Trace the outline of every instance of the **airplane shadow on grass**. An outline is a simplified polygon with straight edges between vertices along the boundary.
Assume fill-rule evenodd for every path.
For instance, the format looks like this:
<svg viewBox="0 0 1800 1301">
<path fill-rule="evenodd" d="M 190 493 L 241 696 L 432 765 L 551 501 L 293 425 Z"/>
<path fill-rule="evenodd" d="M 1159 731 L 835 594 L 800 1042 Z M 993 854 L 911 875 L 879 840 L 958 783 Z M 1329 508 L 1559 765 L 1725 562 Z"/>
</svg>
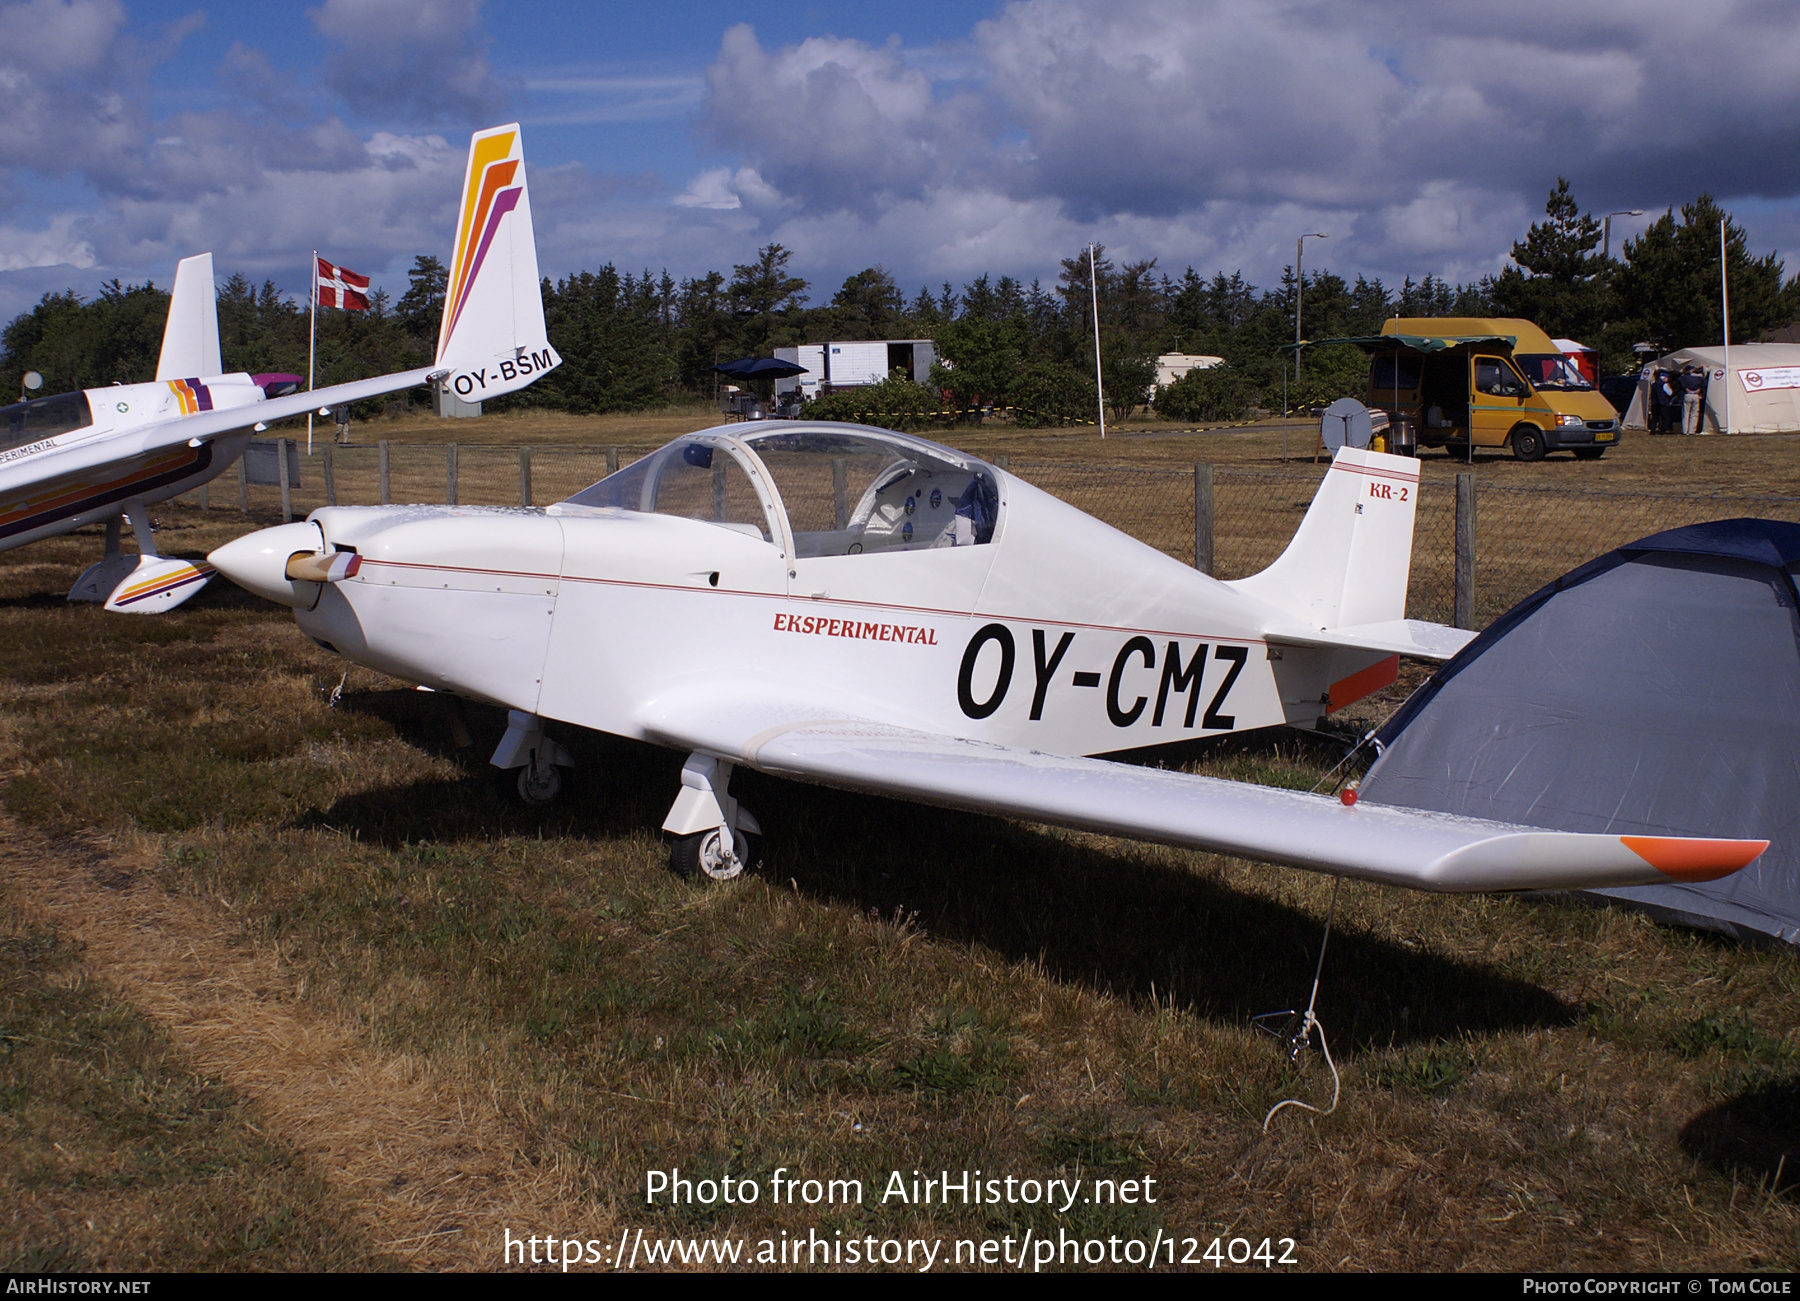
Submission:
<svg viewBox="0 0 1800 1301">
<path fill-rule="evenodd" d="M 1760 1194 L 1800 1198 L 1800 1079 L 1790 1079 L 1757 1086 L 1697 1114 L 1681 1130 L 1678 1143 L 1690 1156 L 1717 1169 L 1755 1183 Z"/>
<path fill-rule="evenodd" d="M 982 944 L 1012 959 L 1035 962 L 1050 977 L 1129 997 L 1157 997 L 1217 1021 L 1242 1025 L 1252 1015 L 1305 1002 L 1323 924 L 1320 916 L 1146 857 L 1006 820 L 803 785 L 740 769 L 732 788 L 767 831 L 763 875 L 823 901 L 887 915 L 917 913 L 917 924 L 938 938 Z M 347 797 L 307 820 L 392 846 L 526 834 L 610 837 L 658 829 L 678 785 L 681 754 L 595 733 L 560 733 L 580 764 L 574 787 L 556 805 L 529 809 L 509 790 L 510 779 L 485 763 L 505 726 L 500 711 L 465 707 L 463 721 L 472 743 L 460 748 L 445 700 L 428 692 L 357 693 L 341 706 L 382 717 L 408 742 L 462 763 L 467 779 L 419 783 Z M 1570 1024 L 1578 1010 L 1543 989 L 1485 966 L 1416 950 L 1339 924 L 1333 934 L 1318 1008 L 1340 1050 L 1377 1049 L 1394 1044 Z"/>
</svg>

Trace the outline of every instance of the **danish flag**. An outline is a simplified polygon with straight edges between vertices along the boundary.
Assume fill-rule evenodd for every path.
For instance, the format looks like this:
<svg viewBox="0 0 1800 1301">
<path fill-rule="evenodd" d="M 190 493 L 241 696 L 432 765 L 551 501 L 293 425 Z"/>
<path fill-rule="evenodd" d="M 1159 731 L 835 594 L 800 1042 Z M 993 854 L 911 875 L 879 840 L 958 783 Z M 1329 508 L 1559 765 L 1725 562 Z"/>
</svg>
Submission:
<svg viewBox="0 0 1800 1301">
<path fill-rule="evenodd" d="M 367 310 L 370 305 L 368 296 L 369 278 L 315 256 L 317 283 L 318 305 L 353 310 Z"/>
</svg>

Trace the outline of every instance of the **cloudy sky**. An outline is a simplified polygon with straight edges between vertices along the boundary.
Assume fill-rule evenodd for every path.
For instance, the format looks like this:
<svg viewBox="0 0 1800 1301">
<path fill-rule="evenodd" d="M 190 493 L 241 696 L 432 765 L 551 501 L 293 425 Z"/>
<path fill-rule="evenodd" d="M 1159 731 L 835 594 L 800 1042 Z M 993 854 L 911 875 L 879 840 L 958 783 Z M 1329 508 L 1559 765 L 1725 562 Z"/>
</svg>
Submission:
<svg viewBox="0 0 1800 1301">
<path fill-rule="evenodd" d="M 1476 277 L 1499 268 L 1561 174 L 1590 209 L 1662 209 L 1710 189 L 1742 220 L 1758 252 L 1779 249 L 1800 272 L 1800 27 L 1789 0 L 1519 0 L 1504 8 L 1455 0 L 1019 0 L 1015 3 L 683 1 L 658 5 L 516 0 L 323 0 L 313 7 L 259 0 L 197 8 L 190 0 L 0 0 L 0 321 L 63 287 L 90 295 L 108 278 L 167 283 L 176 258 L 211 248 L 220 266 L 304 292 L 311 248 L 398 289 L 414 254 L 446 251 L 470 129 L 517 119 L 524 124 L 542 269 L 554 276 L 607 263 L 688 274 L 749 260 L 762 243 L 782 242 L 822 302 L 847 273 L 879 262 L 909 291 L 986 271 L 1053 280 L 1059 259 L 1095 238 L 1123 258 L 1155 257 L 1170 273 L 1241 269 L 1258 284 L 1277 279 L 1302 231 L 1330 232 L 1306 257 L 1345 275 Z M 1615 247 L 1650 217 L 1614 220 Z"/>
</svg>

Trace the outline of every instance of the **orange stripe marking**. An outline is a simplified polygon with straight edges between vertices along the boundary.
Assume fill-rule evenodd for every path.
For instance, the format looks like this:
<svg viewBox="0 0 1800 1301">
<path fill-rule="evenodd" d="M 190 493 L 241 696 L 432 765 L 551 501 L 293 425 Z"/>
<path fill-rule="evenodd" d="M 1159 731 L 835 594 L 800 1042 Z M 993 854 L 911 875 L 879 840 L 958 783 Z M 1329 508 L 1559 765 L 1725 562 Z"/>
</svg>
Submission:
<svg viewBox="0 0 1800 1301">
<path fill-rule="evenodd" d="M 1767 849 L 1768 840 L 1724 840 L 1639 836 L 1621 836 L 1619 841 L 1654 867 L 1674 879 L 1687 882 L 1701 882 L 1719 879 L 1747 866 Z"/>
<path fill-rule="evenodd" d="M 1335 711 L 1397 681 L 1399 658 L 1396 654 L 1332 684 L 1328 691 L 1331 711 Z"/>
</svg>

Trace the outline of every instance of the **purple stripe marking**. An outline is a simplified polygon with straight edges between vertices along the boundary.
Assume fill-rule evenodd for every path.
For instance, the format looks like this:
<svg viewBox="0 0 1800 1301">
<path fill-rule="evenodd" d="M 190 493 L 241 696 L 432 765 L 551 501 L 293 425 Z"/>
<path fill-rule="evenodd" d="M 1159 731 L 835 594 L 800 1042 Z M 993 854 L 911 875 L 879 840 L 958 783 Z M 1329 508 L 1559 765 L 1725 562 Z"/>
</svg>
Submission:
<svg viewBox="0 0 1800 1301">
<path fill-rule="evenodd" d="M 192 391 L 200 411 L 209 411 L 213 409 L 213 402 L 208 388 L 197 378 L 188 378 L 186 382 Z"/>
<path fill-rule="evenodd" d="M 163 584 L 149 591 L 118 601 L 117 605 L 121 607 L 160 595 L 198 581 L 202 581 L 211 577 L 213 572 L 209 567 L 203 572 L 193 572 L 180 576 L 174 581 L 165 580 Z"/>
<path fill-rule="evenodd" d="M 454 334 L 462 310 L 478 276 L 501 219 L 507 213 L 515 209 L 523 190 L 523 185 L 500 192 L 496 197 L 491 209 L 488 221 L 473 261 L 472 267 L 460 296 L 451 322 L 450 333 Z"/>
</svg>

